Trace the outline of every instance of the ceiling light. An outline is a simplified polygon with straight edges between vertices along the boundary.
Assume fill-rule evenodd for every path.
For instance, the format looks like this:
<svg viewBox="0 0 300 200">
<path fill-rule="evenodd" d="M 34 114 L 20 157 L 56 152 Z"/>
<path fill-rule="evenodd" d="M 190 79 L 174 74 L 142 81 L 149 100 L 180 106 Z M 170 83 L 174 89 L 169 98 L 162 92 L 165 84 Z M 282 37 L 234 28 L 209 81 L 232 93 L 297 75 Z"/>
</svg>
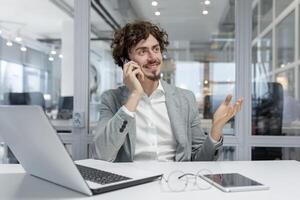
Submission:
<svg viewBox="0 0 300 200">
<path fill-rule="evenodd" d="M 203 10 L 202 13 L 203 15 L 207 15 L 208 13 L 208 11 L 207 10 Z"/>
<path fill-rule="evenodd" d="M 158 12 L 157 10 L 154 14 L 157 16 L 161 15 L 160 14 L 159 10 Z"/>
<path fill-rule="evenodd" d="M 6 45 L 9 46 L 13 46 L 13 44 L 11 40 L 7 40 Z"/>
<path fill-rule="evenodd" d="M 45 94 L 43 95 L 45 100 L 47 101 L 51 100 L 51 95 L 49 94 Z"/>
<path fill-rule="evenodd" d="M 157 6 L 158 4 L 158 2 L 156 1 L 152 1 L 151 5 L 153 6 Z"/>
<path fill-rule="evenodd" d="M 204 3 L 206 5 L 210 5 L 211 2 L 209 0 L 205 0 Z"/>
<path fill-rule="evenodd" d="M 2 30 L 0 30 L 0 36 L 2 34 Z"/>
<path fill-rule="evenodd" d="M 55 55 L 57 52 L 55 50 L 51 50 L 50 54 L 51 53 L 53 55 Z"/>
<path fill-rule="evenodd" d="M 63 56 L 62 54 L 61 54 L 59 54 L 59 58 L 61 58 L 62 60 Z"/>
<path fill-rule="evenodd" d="M 22 52 L 26 52 L 27 50 L 27 49 L 24 45 L 23 46 L 22 45 L 20 49 Z"/>
<path fill-rule="evenodd" d="M 53 60 L 54 62 L 54 58 L 51 56 L 49 56 L 48 60 L 52 62 Z"/>
<path fill-rule="evenodd" d="M 20 42 L 22 41 L 22 38 L 20 36 L 16 36 L 15 41 Z"/>
</svg>

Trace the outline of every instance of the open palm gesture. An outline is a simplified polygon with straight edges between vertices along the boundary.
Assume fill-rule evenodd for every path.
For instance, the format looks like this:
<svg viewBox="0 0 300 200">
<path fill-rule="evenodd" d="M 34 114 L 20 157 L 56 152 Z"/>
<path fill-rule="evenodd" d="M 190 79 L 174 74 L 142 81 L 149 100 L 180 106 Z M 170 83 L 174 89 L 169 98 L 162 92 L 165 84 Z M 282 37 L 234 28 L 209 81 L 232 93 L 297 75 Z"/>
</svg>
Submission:
<svg viewBox="0 0 300 200">
<path fill-rule="evenodd" d="M 224 101 L 218 108 L 214 114 L 213 121 L 213 125 L 218 127 L 223 128 L 225 124 L 241 110 L 241 106 L 243 101 L 242 98 L 238 99 L 235 104 L 230 104 L 231 98 L 232 100 L 232 95 L 228 95 Z"/>
<path fill-rule="evenodd" d="M 242 102 L 243 104 L 243 99 L 241 98 L 238 99 L 235 104 L 231 104 L 230 102 L 232 98 L 232 95 L 228 95 L 224 101 L 218 108 L 214 114 L 213 119 L 212 133 L 212 137 L 217 140 L 221 137 L 222 131 L 223 128 L 225 124 L 241 110 Z"/>
</svg>

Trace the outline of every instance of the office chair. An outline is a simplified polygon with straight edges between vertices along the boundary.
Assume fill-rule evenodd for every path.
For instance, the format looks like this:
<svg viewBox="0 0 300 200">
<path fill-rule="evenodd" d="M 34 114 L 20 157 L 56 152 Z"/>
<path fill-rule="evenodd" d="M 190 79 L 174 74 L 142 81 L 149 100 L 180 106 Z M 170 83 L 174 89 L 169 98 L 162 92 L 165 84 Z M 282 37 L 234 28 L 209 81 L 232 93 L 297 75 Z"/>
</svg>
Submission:
<svg viewBox="0 0 300 200">
<path fill-rule="evenodd" d="M 283 106 L 283 90 L 282 85 L 276 82 L 270 82 L 266 83 L 253 83 L 252 102 L 252 135 L 282 135 Z M 282 155 L 281 148 L 275 147 L 256 147 L 252 149 L 252 160 L 274 160 L 281 159 Z"/>
<path fill-rule="evenodd" d="M 59 100 L 58 111 L 58 119 L 63 119 L 65 120 L 70 119 L 72 118 L 73 108 L 73 96 L 62 96 L 62 98 L 61 96 Z"/>
<path fill-rule="evenodd" d="M 27 105 L 27 102 L 25 93 L 14 93 L 10 92 L 8 93 L 4 93 L 4 100 L 3 104 L 6 105 Z"/>
<path fill-rule="evenodd" d="M 252 102 L 252 135 L 281 135 L 282 133 L 283 105 L 283 90 L 282 85 L 276 82 L 270 82 L 266 83 L 253 83 Z"/>
</svg>

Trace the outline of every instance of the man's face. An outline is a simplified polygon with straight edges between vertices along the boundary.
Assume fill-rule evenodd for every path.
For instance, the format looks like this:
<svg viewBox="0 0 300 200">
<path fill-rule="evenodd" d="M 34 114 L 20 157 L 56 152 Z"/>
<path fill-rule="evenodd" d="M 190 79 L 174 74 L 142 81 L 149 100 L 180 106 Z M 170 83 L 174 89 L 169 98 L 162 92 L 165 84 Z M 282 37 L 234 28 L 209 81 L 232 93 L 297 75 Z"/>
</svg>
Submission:
<svg viewBox="0 0 300 200">
<path fill-rule="evenodd" d="M 129 55 L 130 60 L 134 61 L 135 62 L 139 65 L 146 78 L 155 81 L 160 79 L 160 71 L 162 63 L 162 55 L 160 47 L 158 41 L 150 34 L 148 38 L 146 40 L 142 40 L 134 47 L 130 50 Z"/>
</svg>

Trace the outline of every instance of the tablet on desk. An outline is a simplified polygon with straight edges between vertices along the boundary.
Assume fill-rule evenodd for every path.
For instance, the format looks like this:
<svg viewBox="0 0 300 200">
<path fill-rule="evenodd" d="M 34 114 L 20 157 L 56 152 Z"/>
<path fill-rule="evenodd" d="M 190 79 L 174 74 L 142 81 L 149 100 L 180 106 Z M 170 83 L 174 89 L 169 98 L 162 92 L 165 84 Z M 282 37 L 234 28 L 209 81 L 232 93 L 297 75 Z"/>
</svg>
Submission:
<svg viewBox="0 0 300 200">
<path fill-rule="evenodd" d="M 249 178 L 238 173 L 224 173 L 220 174 L 209 174 L 201 175 L 203 179 L 204 179 L 218 188 L 225 192 L 231 192 L 246 191 L 261 190 L 265 190 L 269 189 L 269 187 L 263 184 Z"/>
</svg>

